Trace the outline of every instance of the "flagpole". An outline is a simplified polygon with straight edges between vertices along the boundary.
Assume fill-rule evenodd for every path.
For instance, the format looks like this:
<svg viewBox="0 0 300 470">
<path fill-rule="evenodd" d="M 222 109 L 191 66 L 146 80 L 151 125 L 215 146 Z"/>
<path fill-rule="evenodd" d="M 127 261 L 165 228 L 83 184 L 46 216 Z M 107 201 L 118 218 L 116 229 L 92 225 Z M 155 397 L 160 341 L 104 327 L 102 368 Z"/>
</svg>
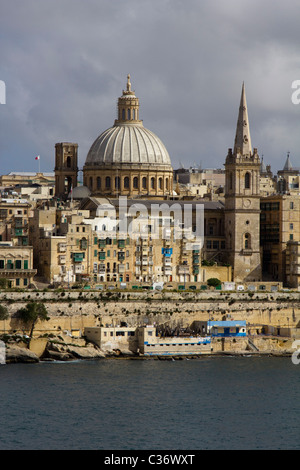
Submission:
<svg viewBox="0 0 300 470">
<path fill-rule="evenodd" d="M 40 155 L 36 157 L 35 160 L 38 160 L 39 164 L 39 171 L 38 171 L 40 174 Z"/>
</svg>

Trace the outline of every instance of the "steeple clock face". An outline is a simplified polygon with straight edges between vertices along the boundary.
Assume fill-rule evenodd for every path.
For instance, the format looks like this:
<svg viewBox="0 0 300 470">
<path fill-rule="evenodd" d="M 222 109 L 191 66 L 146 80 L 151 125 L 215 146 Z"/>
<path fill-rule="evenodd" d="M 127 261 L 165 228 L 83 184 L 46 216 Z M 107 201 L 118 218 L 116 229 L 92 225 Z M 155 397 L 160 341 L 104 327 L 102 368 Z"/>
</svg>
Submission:
<svg viewBox="0 0 300 470">
<path fill-rule="evenodd" d="M 243 199 L 243 206 L 246 208 L 250 208 L 251 204 L 251 200 L 249 199 Z"/>
</svg>

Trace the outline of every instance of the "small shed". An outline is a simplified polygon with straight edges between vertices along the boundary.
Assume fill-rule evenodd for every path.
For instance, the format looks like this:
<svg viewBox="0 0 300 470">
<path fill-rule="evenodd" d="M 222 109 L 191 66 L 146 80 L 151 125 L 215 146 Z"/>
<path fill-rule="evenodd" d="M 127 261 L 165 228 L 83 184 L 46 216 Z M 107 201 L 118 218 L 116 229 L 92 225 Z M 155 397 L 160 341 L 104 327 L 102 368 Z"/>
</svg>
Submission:
<svg viewBox="0 0 300 470">
<path fill-rule="evenodd" d="M 242 320 L 220 321 L 215 321 L 211 320 L 207 322 L 207 333 L 213 337 L 244 337 L 247 335 L 246 328 L 246 320 Z"/>
</svg>

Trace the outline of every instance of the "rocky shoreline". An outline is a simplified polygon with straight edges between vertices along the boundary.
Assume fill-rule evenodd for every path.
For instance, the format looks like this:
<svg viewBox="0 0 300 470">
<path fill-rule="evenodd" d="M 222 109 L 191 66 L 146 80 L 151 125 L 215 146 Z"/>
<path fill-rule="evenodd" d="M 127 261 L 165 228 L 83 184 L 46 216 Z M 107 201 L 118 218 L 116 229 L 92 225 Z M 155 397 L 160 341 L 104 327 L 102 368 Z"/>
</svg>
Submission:
<svg viewBox="0 0 300 470">
<path fill-rule="evenodd" d="M 172 360 L 197 359 L 209 356 L 248 357 L 257 357 L 261 356 L 268 357 L 292 357 L 293 351 L 288 350 L 274 350 L 252 351 L 248 350 L 228 351 L 212 351 L 201 354 L 195 354 L 187 356 L 180 356 L 176 355 L 170 356 L 143 356 L 134 354 L 127 350 L 122 351 L 120 349 L 104 351 L 93 344 L 84 342 L 84 344 L 76 344 L 66 341 L 61 338 L 53 338 L 44 342 L 44 347 L 38 353 L 33 350 L 29 349 L 25 338 L 6 338 L 5 364 L 28 363 L 53 362 L 66 362 L 82 360 L 117 359 L 148 360 Z"/>
</svg>

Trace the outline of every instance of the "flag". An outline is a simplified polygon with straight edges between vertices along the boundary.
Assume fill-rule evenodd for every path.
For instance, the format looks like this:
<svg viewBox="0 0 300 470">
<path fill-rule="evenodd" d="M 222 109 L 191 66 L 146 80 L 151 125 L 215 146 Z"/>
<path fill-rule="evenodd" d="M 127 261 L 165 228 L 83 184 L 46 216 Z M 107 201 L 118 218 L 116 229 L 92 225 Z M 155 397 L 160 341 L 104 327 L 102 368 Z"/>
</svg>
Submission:
<svg viewBox="0 0 300 470">
<path fill-rule="evenodd" d="M 40 156 L 36 156 L 38 157 L 35 157 L 35 160 L 40 160 Z"/>
</svg>

